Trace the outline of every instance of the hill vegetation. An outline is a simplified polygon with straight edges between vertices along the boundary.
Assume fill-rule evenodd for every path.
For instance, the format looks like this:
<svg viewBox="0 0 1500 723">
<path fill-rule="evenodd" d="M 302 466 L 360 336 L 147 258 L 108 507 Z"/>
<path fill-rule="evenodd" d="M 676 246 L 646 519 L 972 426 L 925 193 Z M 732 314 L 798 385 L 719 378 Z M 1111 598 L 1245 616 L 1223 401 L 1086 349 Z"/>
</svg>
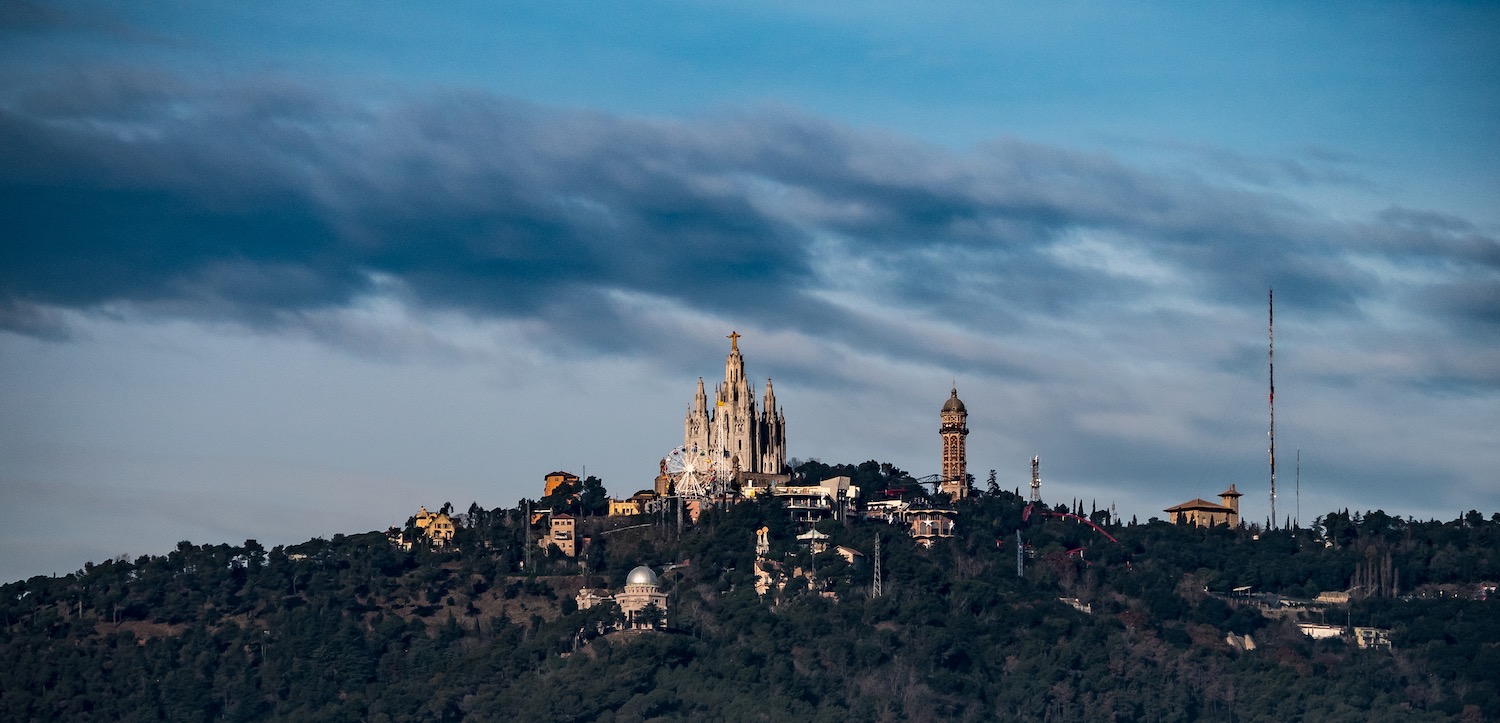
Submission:
<svg viewBox="0 0 1500 723">
<path fill-rule="evenodd" d="M 673 517 L 585 518 L 581 526 L 593 543 L 578 561 L 536 550 L 526 568 L 527 527 L 519 510 L 469 508 L 451 548 L 401 550 L 383 533 L 334 536 L 288 547 L 180 544 L 165 555 L 87 565 L 75 574 L 14 582 L 0 588 L 0 716 L 6 720 L 297 720 L 302 721 L 719 719 L 724 720 L 1435 720 L 1500 718 L 1500 603 L 1477 594 L 1480 582 L 1500 579 L 1500 517 L 1471 512 L 1450 522 L 1404 520 L 1381 512 L 1328 514 L 1307 530 L 1191 529 L 1159 522 L 1126 524 L 1074 506 L 1120 541 L 1115 544 L 1085 525 L 1036 514 L 1023 521 L 1024 500 L 993 489 L 961 504 L 957 535 L 924 550 L 897 527 L 871 522 L 821 523 L 832 542 L 872 555 L 879 534 L 884 595 L 871 598 L 871 568 L 799 549 L 787 511 L 769 498 L 709 512 L 680 533 Z M 598 634 L 608 609 L 578 610 L 572 597 L 582 585 L 619 588 L 630 568 L 653 565 L 671 602 L 667 630 Z M 770 527 L 773 559 L 816 571 L 761 599 L 754 589 L 755 529 Z M 1340 639 L 1311 640 L 1294 625 L 1296 616 L 1389 629 L 1393 649 L 1361 649 Z M 1383 581 L 1342 607 L 1262 611 L 1266 599 L 1228 593 L 1236 588 L 1306 599 L 1367 579 Z M 899 477 L 889 465 L 862 466 L 870 490 Z M 1016 571 L 1018 528 L 1024 539 L 1022 576 Z M 1248 633 L 1255 649 L 1230 644 Z"/>
</svg>

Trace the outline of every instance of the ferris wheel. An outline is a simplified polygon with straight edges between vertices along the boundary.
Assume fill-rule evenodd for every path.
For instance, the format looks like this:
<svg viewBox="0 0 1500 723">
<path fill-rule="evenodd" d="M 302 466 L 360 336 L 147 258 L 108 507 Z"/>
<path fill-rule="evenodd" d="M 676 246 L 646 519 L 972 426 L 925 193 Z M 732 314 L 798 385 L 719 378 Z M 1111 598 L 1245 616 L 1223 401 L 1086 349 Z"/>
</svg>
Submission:
<svg viewBox="0 0 1500 723">
<path fill-rule="evenodd" d="M 673 449 L 663 460 L 663 472 L 672 479 L 677 496 L 690 499 L 697 499 L 714 496 L 722 491 L 721 478 L 727 479 L 728 474 L 721 474 L 720 468 L 723 463 L 708 450 L 699 449 L 696 445 L 691 448 L 680 446 Z"/>
</svg>

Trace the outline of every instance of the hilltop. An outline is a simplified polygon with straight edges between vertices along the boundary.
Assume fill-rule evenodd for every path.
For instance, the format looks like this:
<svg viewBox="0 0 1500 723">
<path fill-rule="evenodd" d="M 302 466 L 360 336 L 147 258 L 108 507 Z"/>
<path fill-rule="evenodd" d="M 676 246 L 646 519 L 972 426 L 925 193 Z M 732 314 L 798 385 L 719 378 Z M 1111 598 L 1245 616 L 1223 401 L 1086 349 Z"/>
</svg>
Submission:
<svg viewBox="0 0 1500 723">
<path fill-rule="evenodd" d="M 997 718 L 1068 720 L 1435 720 L 1500 718 L 1500 608 L 1482 583 L 1500 579 L 1500 517 L 1472 512 L 1450 522 L 1404 520 L 1381 512 L 1327 514 L 1306 530 L 1191 528 L 1155 521 L 1131 525 L 1080 509 L 1119 542 L 1077 522 L 1026 513 L 1024 499 L 993 490 L 960 503 L 956 535 L 924 549 L 896 526 L 860 521 L 820 523 L 830 542 L 872 557 L 879 534 L 883 596 L 871 597 L 872 568 L 827 553 L 811 559 L 781 503 L 769 497 L 706 513 L 680 533 L 673 519 L 580 519 L 593 544 L 576 560 L 536 551 L 526 570 L 527 527 L 519 510 L 469 508 L 449 547 L 401 549 L 383 532 L 335 536 L 288 547 L 182 544 L 165 555 L 87 565 L 75 574 L 10 583 L 0 596 L 0 718 L 69 720 L 639 720 L 653 718 L 748 720 L 989 720 Z M 639 564 L 655 569 L 671 606 L 664 629 L 609 633 L 610 608 L 579 609 L 573 597 L 581 587 L 618 588 Z M 768 528 L 771 560 L 813 571 L 762 597 L 755 590 L 756 530 Z M 1314 640 L 1295 625 L 1304 619 L 1387 630 L 1391 648 L 1362 648 L 1345 639 Z M 1345 603 L 1316 600 L 1370 580 Z M 1024 536 L 1019 577 L 1015 533 Z"/>
</svg>

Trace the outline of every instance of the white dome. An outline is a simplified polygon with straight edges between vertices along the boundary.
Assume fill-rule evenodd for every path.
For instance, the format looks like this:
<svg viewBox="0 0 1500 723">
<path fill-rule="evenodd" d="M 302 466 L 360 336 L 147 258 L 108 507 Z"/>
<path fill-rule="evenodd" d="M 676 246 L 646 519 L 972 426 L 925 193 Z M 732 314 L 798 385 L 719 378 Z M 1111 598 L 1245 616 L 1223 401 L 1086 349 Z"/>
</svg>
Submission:
<svg viewBox="0 0 1500 723">
<path fill-rule="evenodd" d="M 628 574 L 625 583 L 627 586 L 632 585 L 649 585 L 654 586 L 658 584 L 658 580 L 657 576 L 650 567 L 642 565 L 635 568 Z"/>
</svg>

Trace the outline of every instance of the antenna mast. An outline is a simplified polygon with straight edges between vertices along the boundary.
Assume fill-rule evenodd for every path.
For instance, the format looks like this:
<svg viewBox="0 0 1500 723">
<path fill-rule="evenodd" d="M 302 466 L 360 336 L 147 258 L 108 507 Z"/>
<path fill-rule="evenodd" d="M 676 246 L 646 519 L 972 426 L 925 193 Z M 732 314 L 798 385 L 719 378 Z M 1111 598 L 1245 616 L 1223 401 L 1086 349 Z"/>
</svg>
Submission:
<svg viewBox="0 0 1500 723">
<path fill-rule="evenodd" d="M 1275 423 L 1274 400 L 1274 301 L 1273 290 L 1268 290 L 1268 342 L 1269 390 L 1268 401 L 1270 412 L 1269 441 L 1270 491 L 1270 529 L 1277 529 L 1276 504 Z"/>
<path fill-rule="evenodd" d="M 875 539 L 874 554 L 874 572 L 872 590 L 872 598 L 878 598 L 882 596 L 882 579 L 880 555 L 880 536 L 877 532 Z"/>
<path fill-rule="evenodd" d="M 1018 578 L 1024 577 L 1023 568 L 1023 556 L 1024 556 L 1021 532 L 1020 528 L 1016 528 L 1016 570 Z"/>
<path fill-rule="evenodd" d="M 1040 502 L 1040 488 L 1041 484 L 1039 470 L 1039 455 L 1034 455 L 1032 462 L 1032 474 L 1030 486 L 1030 502 Z"/>
<path fill-rule="evenodd" d="M 1296 454 L 1296 481 L 1295 485 L 1296 503 L 1296 526 L 1300 529 L 1300 448 L 1298 448 Z"/>
</svg>

